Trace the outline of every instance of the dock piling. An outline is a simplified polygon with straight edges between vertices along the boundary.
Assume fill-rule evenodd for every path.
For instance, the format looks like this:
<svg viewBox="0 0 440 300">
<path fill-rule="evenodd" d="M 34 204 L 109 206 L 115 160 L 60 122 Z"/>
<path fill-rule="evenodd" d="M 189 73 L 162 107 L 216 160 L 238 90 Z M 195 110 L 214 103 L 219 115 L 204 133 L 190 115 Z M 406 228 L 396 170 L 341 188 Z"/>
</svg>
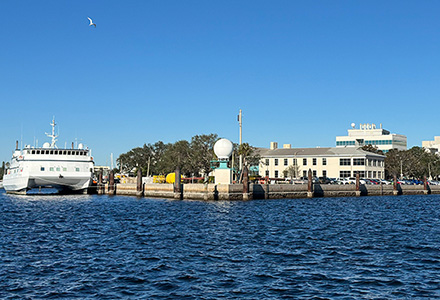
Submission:
<svg viewBox="0 0 440 300">
<path fill-rule="evenodd" d="M 142 177 L 142 173 L 140 169 L 138 169 L 137 172 L 137 178 L 136 192 L 136 196 L 141 197 L 143 196 L 143 190 Z"/>
<path fill-rule="evenodd" d="M 177 166 L 175 172 L 174 191 L 174 199 L 177 199 L 182 200 L 183 198 L 182 188 L 181 177 L 181 173 L 180 168 L 181 167 Z"/>
<path fill-rule="evenodd" d="M 308 171 L 308 186 L 307 197 L 309 198 L 313 198 L 314 195 L 313 190 L 313 189 L 312 172 L 310 168 Z"/>
</svg>

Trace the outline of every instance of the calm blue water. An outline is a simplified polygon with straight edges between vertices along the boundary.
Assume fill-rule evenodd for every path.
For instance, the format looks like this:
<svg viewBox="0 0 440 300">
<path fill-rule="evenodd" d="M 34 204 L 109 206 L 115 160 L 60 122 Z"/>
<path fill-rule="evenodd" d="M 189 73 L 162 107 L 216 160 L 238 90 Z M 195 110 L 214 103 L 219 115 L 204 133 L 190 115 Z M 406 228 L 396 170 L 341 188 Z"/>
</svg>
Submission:
<svg viewBox="0 0 440 300">
<path fill-rule="evenodd" d="M 307 199 L 285 200 L 258 200 L 247 202 L 208 202 L 97 196 L 10 196 L 0 192 L 0 299 L 119 299 L 312 299 L 395 299 L 440 298 L 440 196 L 417 196 Z"/>
</svg>

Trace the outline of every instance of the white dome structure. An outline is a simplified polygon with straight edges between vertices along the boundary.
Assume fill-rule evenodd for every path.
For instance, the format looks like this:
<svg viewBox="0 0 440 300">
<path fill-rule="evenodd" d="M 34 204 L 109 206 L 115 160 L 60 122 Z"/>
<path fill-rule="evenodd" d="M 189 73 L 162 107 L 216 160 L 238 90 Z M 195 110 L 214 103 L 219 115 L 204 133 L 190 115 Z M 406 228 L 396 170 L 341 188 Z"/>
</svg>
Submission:
<svg viewBox="0 0 440 300">
<path fill-rule="evenodd" d="M 223 139 L 225 138 L 218 140 L 214 145 L 214 151 L 217 156 L 219 160 L 228 160 L 233 150 L 233 146 L 232 142 L 227 139 Z"/>
</svg>

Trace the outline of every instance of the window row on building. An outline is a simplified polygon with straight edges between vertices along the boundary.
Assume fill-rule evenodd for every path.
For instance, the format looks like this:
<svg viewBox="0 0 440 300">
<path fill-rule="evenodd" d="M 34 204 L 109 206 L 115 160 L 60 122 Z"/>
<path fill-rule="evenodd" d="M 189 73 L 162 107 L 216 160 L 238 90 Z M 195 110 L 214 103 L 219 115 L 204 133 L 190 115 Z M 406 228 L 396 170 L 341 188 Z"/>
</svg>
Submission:
<svg viewBox="0 0 440 300">
<path fill-rule="evenodd" d="M 362 166 L 366 165 L 371 166 L 384 166 L 384 160 L 371 159 L 359 158 L 353 158 L 353 162 L 351 159 L 352 158 L 340 158 L 339 161 L 339 165 L 342 166 L 348 166 L 352 165 L 357 166 Z"/>
<path fill-rule="evenodd" d="M 338 146 L 353 146 L 355 145 L 355 141 L 337 141 L 336 144 Z"/>
<path fill-rule="evenodd" d="M 385 172 L 381 171 L 373 171 L 357 170 L 353 171 L 347 170 L 340 170 L 339 173 L 339 178 L 342 178 L 355 177 L 358 173 L 360 178 L 382 178 L 383 173 Z M 265 170 L 265 176 L 267 177 L 282 178 L 287 178 L 289 174 L 285 171 L 281 172 L 279 170 L 275 170 L 272 176 L 272 173 L 271 175 L 269 170 Z M 315 177 L 327 177 L 327 170 L 322 170 L 320 174 L 317 170 L 312 170 L 312 176 Z M 307 178 L 308 174 L 306 170 L 302 170 L 302 177 L 303 177 Z"/>
<path fill-rule="evenodd" d="M 275 158 L 274 161 L 274 166 L 278 166 L 280 165 L 280 161 L 282 161 L 284 166 L 288 166 L 291 165 L 295 166 L 298 165 L 298 160 L 301 161 L 302 159 L 302 164 L 303 166 L 307 166 L 308 164 L 308 160 L 307 158 L 297 159 L 296 158 L 290 159 L 286 158 L 282 159 Z M 318 163 L 318 159 L 316 158 L 312 158 L 311 160 L 312 165 L 317 165 Z M 323 165 L 327 165 L 327 158 L 322 158 L 321 160 L 321 164 Z M 270 160 L 271 159 L 267 158 L 265 160 L 265 165 L 268 166 L 270 165 Z"/>
</svg>

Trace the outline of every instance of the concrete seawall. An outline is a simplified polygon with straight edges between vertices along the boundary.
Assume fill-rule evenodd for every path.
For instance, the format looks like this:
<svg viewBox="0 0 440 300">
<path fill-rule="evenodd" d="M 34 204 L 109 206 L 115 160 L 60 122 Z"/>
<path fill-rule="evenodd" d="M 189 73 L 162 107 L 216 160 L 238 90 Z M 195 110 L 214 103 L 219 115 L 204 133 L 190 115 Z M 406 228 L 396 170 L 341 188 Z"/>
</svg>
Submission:
<svg viewBox="0 0 440 300">
<path fill-rule="evenodd" d="M 243 185 L 239 184 L 182 184 L 182 191 L 179 193 L 175 193 L 173 184 L 143 184 L 139 190 L 136 184 L 130 184 L 115 184 L 113 189 L 107 184 L 97 189 L 98 194 L 110 194 L 132 196 L 177 199 L 210 200 L 227 200 L 260 199 L 280 199 L 284 198 L 288 199 L 303 198 L 328 197 L 380 196 L 385 195 L 411 195 L 440 194 L 440 186 L 427 186 L 427 190 L 423 185 L 397 185 L 396 189 L 391 185 L 360 185 L 359 190 L 356 190 L 356 185 L 327 185 L 313 184 L 313 192 L 309 192 L 307 184 L 292 185 L 288 184 L 249 184 L 249 194 L 243 194 Z"/>
</svg>

